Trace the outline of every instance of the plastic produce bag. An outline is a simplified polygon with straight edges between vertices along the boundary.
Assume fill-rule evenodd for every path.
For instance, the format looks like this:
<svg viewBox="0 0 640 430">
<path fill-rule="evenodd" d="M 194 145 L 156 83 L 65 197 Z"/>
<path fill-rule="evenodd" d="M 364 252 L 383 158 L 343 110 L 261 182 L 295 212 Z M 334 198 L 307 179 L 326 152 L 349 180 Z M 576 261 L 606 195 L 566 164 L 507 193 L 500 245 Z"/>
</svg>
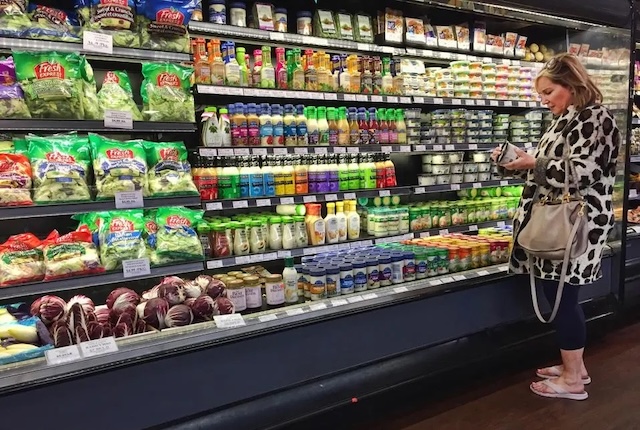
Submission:
<svg viewBox="0 0 640 430">
<path fill-rule="evenodd" d="M 67 11 L 47 6 L 30 3 L 28 8 L 31 21 L 31 26 L 23 33 L 22 37 L 26 37 L 36 39 L 73 42 L 78 42 L 82 41 L 82 30 L 80 21 L 77 13 L 72 11 Z"/>
<path fill-rule="evenodd" d="M 140 48 L 140 40 L 136 25 L 136 8 L 133 0 L 123 0 L 119 1 L 109 0 L 76 0 L 76 7 L 79 14 L 84 22 L 85 30 L 113 35 L 113 46 L 132 48 Z"/>
<path fill-rule="evenodd" d="M 147 158 L 149 165 L 149 185 L 150 195 L 156 197 L 160 196 L 181 195 L 196 195 L 198 192 L 193 180 L 191 173 L 191 167 L 187 159 L 187 151 L 183 142 L 151 142 L 145 141 L 144 143 L 147 154 Z"/>
<path fill-rule="evenodd" d="M 93 69 L 84 56 L 82 56 L 82 66 L 83 90 L 83 107 L 86 120 L 100 120 L 104 118 L 103 112 L 98 100 L 97 95 L 96 81 L 95 81 Z"/>
<path fill-rule="evenodd" d="M 142 190 L 144 196 L 148 195 L 147 166 L 145 149 L 142 140 L 137 140 L 123 142 L 105 138 L 95 134 L 90 134 L 89 139 L 93 157 L 93 168 L 98 199 L 114 198 L 117 192 Z"/>
<path fill-rule="evenodd" d="M 87 228 L 91 232 L 92 236 L 92 240 L 96 247 L 99 247 L 99 227 L 108 213 L 109 212 L 89 212 L 91 213 L 77 214 L 73 215 L 71 218 L 79 222 L 78 230 Z"/>
<path fill-rule="evenodd" d="M 90 163 L 90 152 L 87 138 L 67 135 L 44 137 L 28 135 L 27 139 L 29 146 L 29 157 L 31 162 L 34 191 L 34 202 L 42 203 L 89 201 L 91 197 L 87 180 L 87 175 Z"/>
<path fill-rule="evenodd" d="M 34 204 L 31 198 L 32 172 L 29 160 L 25 155 L 19 154 L 0 153 L 0 206 L 20 206 Z"/>
<path fill-rule="evenodd" d="M 19 119 L 32 118 L 24 99 L 24 94 L 20 86 L 17 82 L 15 70 L 15 65 L 11 57 L 0 61 L 0 118 L 11 119 Z"/>
<path fill-rule="evenodd" d="M 112 211 L 107 214 L 99 227 L 100 249 L 100 254 L 102 262 L 107 270 L 113 270 L 121 266 L 121 262 L 125 260 L 142 258 L 146 257 L 146 249 L 143 237 L 144 221 L 143 210 L 129 210 L 127 211 Z"/>
<path fill-rule="evenodd" d="M 141 39 L 141 47 L 147 49 L 190 53 L 190 40 L 187 28 L 188 24 L 197 5 L 195 0 L 137 0 L 137 7 L 139 16 Z"/>
<path fill-rule="evenodd" d="M 184 122 L 195 122 L 194 98 L 190 91 L 193 68 L 167 63 L 142 63 L 142 73 L 144 78 L 141 88 L 141 94 L 143 101 L 143 113 L 149 121 Z"/>
<path fill-rule="evenodd" d="M 203 211 L 192 210 L 182 207 L 166 207 L 157 209 L 156 222 L 158 231 L 157 232 L 156 255 L 158 264 L 164 264 L 179 261 L 199 260 L 203 259 L 203 248 L 196 231 L 196 226 L 202 219 L 203 215 Z"/>
<path fill-rule="evenodd" d="M 93 244 L 91 232 L 86 227 L 82 227 L 61 237 L 57 231 L 53 231 L 41 244 L 44 257 L 45 269 L 45 281 L 69 277 L 95 274 L 104 272 L 104 268 L 100 263 L 97 247 Z"/>
<path fill-rule="evenodd" d="M 27 13 L 27 8 L 28 0 L 5 0 L 0 3 L 0 36 L 18 37 L 22 37 L 24 32 L 31 27 L 32 23 Z"/>
<path fill-rule="evenodd" d="M 42 251 L 38 248 L 41 242 L 36 236 L 30 233 L 25 233 L 9 237 L 7 241 L 0 246 L 0 286 L 4 286 L 23 283 L 39 281 L 43 279 L 45 274 L 45 268 Z"/>
<path fill-rule="evenodd" d="M 97 95 L 99 105 L 103 111 L 109 110 L 130 112 L 134 121 L 142 121 L 143 117 L 133 98 L 133 94 L 129 77 L 125 71 L 108 71 L 105 75 L 102 86 Z"/>
<path fill-rule="evenodd" d="M 83 87 L 83 61 L 80 55 L 73 53 L 39 52 L 14 52 L 13 56 L 16 68 L 16 75 L 25 95 L 26 102 L 32 117 L 37 118 L 72 119 L 85 119 Z"/>
</svg>

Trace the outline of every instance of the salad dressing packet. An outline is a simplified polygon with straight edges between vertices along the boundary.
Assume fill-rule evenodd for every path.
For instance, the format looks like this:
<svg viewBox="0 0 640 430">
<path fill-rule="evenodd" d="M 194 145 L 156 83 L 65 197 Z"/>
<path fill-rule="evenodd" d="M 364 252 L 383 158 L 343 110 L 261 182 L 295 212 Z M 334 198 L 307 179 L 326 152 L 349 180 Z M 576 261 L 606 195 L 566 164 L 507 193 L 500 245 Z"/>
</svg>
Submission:
<svg viewBox="0 0 640 430">
<path fill-rule="evenodd" d="M 193 73 L 193 68 L 169 63 L 142 63 L 142 73 L 144 78 L 141 88 L 141 94 L 143 101 L 143 112 L 146 118 L 150 121 L 185 122 L 195 122 L 195 116 L 194 99 L 190 89 L 191 85 L 191 77 Z"/>
</svg>

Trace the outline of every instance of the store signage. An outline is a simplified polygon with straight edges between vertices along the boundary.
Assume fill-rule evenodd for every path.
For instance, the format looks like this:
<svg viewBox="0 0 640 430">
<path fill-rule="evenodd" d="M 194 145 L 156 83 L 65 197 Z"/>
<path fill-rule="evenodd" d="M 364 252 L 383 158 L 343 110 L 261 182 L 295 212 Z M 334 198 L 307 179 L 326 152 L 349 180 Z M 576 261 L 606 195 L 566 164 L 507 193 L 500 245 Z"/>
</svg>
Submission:
<svg viewBox="0 0 640 430">
<path fill-rule="evenodd" d="M 80 351 L 77 345 L 70 345 L 72 346 L 62 347 L 56 348 L 45 351 L 45 357 L 48 365 L 57 365 L 81 359 Z"/>
<path fill-rule="evenodd" d="M 267 314 L 265 315 L 259 316 L 258 319 L 261 322 L 265 322 L 272 321 L 277 319 L 277 316 L 274 314 Z"/>
<path fill-rule="evenodd" d="M 347 298 L 347 301 L 350 303 L 355 303 L 360 302 L 364 300 L 362 296 L 355 296 Z"/>
<path fill-rule="evenodd" d="M 287 309 L 286 314 L 289 316 L 294 316 L 303 314 L 304 312 L 302 308 L 296 308 L 288 310 Z"/>
<path fill-rule="evenodd" d="M 137 259 L 123 260 L 122 262 L 123 270 L 123 274 L 124 278 L 129 278 L 141 276 L 150 275 L 151 272 L 150 267 L 150 262 L 148 258 L 141 258 Z"/>
<path fill-rule="evenodd" d="M 107 34 L 93 32 L 87 31 L 83 31 L 83 49 L 86 51 L 96 52 L 110 55 L 113 54 L 113 38 L 111 35 Z"/>
<path fill-rule="evenodd" d="M 129 129 L 133 129 L 133 122 L 132 113 L 130 112 L 114 110 L 104 110 L 104 127 L 106 128 Z"/>
<path fill-rule="evenodd" d="M 140 208 L 144 207 L 144 202 L 142 192 L 142 190 L 136 190 L 138 191 L 116 192 L 115 195 L 115 203 L 116 209 L 127 209 Z"/>
<path fill-rule="evenodd" d="M 394 292 L 397 293 L 401 293 L 408 292 L 408 291 L 407 287 L 403 287 L 405 286 L 401 287 L 394 288 Z"/>
<path fill-rule="evenodd" d="M 84 342 L 82 342 L 79 344 L 83 357 L 87 358 L 104 354 L 116 352 L 118 351 L 118 347 L 113 336 L 108 337 Z"/>
<path fill-rule="evenodd" d="M 309 307 L 311 311 L 315 311 L 322 310 L 327 308 L 326 304 L 322 303 L 317 303 L 319 304 L 313 304 L 309 306 Z"/>
<path fill-rule="evenodd" d="M 362 296 L 363 299 L 365 300 L 369 300 L 377 298 L 379 296 L 375 293 L 370 293 Z"/>
<path fill-rule="evenodd" d="M 217 327 L 223 329 L 240 327 L 246 325 L 244 318 L 239 314 L 231 314 L 227 315 L 220 315 L 214 316 L 214 321 Z"/>
</svg>

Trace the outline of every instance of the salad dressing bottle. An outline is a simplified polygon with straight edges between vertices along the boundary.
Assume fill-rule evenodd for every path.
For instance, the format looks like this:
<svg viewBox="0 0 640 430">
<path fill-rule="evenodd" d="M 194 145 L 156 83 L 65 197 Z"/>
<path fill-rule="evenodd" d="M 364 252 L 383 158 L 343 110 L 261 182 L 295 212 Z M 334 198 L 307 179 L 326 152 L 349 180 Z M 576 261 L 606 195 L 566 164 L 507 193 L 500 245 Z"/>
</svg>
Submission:
<svg viewBox="0 0 640 430">
<path fill-rule="evenodd" d="M 321 106 L 317 108 L 318 128 L 318 134 L 319 136 L 318 141 L 318 145 L 322 145 L 325 146 L 329 144 L 329 125 L 327 119 L 326 113 L 328 108 Z"/>
<path fill-rule="evenodd" d="M 275 177 L 272 164 L 270 159 L 265 156 L 263 160 L 261 171 L 264 179 L 264 197 L 272 197 L 276 195 L 275 184 Z"/>
<path fill-rule="evenodd" d="M 390 154 L 384 154 L 385 178 L 385 187 L 397 187 L 397 181 L 394 163 L 391 161 Z"/>
<path fill-rule="evenodd" d="M 264 175 L 262 170 L 259 165 L 258 157 L 256 155 L 250 159 L 249 178 L 249 197 L 261 197 L 265 196 L 264 181 Z"/>
<path fill-rule="evenodd" d="M 226 158 L 223 163 L 223 167 L 218 177 L 219 197 L 222 199 L 236 199 L 240 197 L 240 172 L 234 160 Z"/>
<path fill-rule="evenodd" d="M 401 61 L 398 59 L 393 59 L 393 63 L 395 67 L 392 71 L 393 79 L 393 92 L 396 94 L 404 94 L 404 78 L 402 72 L 401 65 Z"/>
<path fill-rule="evenodd" d="M 382 73 L 382 94 L 393 94 L 393 78 L 391 74 L 390 62 L 390 58 L 386 57 L 382 59 L 383 66 Z"/>
<path fill-rule="evenodd" d="M 232 136 L 232 146 L 248 146 L 248 120 L 245 114 L 245 106 L 241 103 L 237 103 L 235 106 L 235 112 L 232 118 L 232 121 L 237 132 L 237 135 Z"/>
<path fill-rule="evenodd" d="M 376 112 L 376 108 L 369 108 L 369 122 L 368 126 L 369 136 L 369 144 L 379 144 L 379 124 L 377 120 Z"/>
<path fill-rule="evenodd" d="M 328 128 L 328 143 L 330 146 L 334 146 L 338 144 L 338 135 L 339 133 L 338 124 L 336 121 L 336 110 L 332 107 L 327 108 Z"/>
<path fill-rule="evenodd" d="M 292 72 L 291 83 L 289 86 L 290 89 L 297 90 L 304 90 L 306 82 L 305 71 L 302 66 L 301 55 L 301 50 L 297 48 L 293 50 L 294 62 L 294 66 Z"/>
<path fill-rule="evenodd" d="M 350 154 L 349 157 L 348 172 L 349 170 L 349 190 L 360 190 L 360 176 L 359 169 L 358 158 L 357 154 Z"/>
<path fill-rule="evenodd" d="M 285 60 L 285 51 L 283 47 L 278 47 L 275 49 L 276 59 L 276 87 L 280 89 L 288 89 L 287 64 Z"/>
<path fill-rule="evenodd" d="M 197 38 L 195 41 L 195 48 L 193 52 L 194 60 L 194 73 L 197 84 L 211 84 L 211 68 L 207 52 L 207 48 L 205 40 L 202 38 Z"/>
<path fill-rule="evenodd" d="M 297 146 L 297 129 L 296 122 L 295 109 L 292 104 L 286 104 L 284 107 L 285 114 L 283 118 L 284 142 L 284 146 Z"/>
<path fill-rule="evenodd" d="M 272 144 L 278 146 L 284 146 L 284 127 L 282 111 L 282 106 L 274 103 L 271 107 L 271 117 L 273 128 L 273 139 Z"/>
<path fill-rule="evenodd" d="M 337 160 L 337 155 L 332 154 L 328 156 L 328 174 L 329 192 L 334 193 L 340 191 L 339 184 L 339 168 Z"/>
<path fill-rule="evenodd" d="M 376 168 L 376 188 L 380 189 L 381 188 L 387 188 L 386 181 L 386 168 L 384 160 L 382 154 L 376 154 L 375 164 Z"/>
<path fill-rule="evenodd" d="M 257 114 L 257 106 L 253 103 L 249 103 L 246 108 L 247 112 L 246 118 L 247 128 L 247 145 L 252 146 L 260 146 L 260 120 Z"/>
<path fill-rule="evenodd" d="M 317 186 L 317 193 L 329 193 L 329 167 L 327 163 L 325 155 L 321 155 L 317 157 L 318 159 L 316 178 Z"/>
<path fill-rule="evenodd" d="M 285 189 L 286 191 L 286 180 L 283 162 L 283 160 L 273 160 L 273 173 L 275 181 L 275 196 L 282 196 L 286 194 Z"/>
<path fill-rule="evenodd" d="M 337 125 L 338 127 L 338 145 L 348 145 L 350 136 L 350 129 L 346 114 L 346 107 L 339 107 L 338 110 L 338 114 L 339 120 Z"/>
<path fill-rule="evenodd" d="M 320 213 L 321 204 L 309 204 L 307 207 L 307 214 L 305 219 L 309 240 L 311 245 L 321 245 L 325 244 L 325 236 L 326 232 L 324 219 L 321 218 Z"/>
<path fill-rule="evenodd" d="M 360 216 L 356 210 L 356 200 L 351 200 L 345 202 L 347 210 L 346 214 L 347 220 L 347 231 L 349 240 L 359 239 L 360 235 Z"/>
<path fill-rule="evenodd" d="M 397 125 L 395 119 L 395 110 L 390 108 L 387 112 L 387 119 L 389 131 L 389 144 L 398 144 L 398 136 Z"/>
<path fill-rule="evenodd" d="M 314 59 L 314 55 L 313 50 L 305 50 L 306 62 L 306 68 L 304 73 L 305 79 L 305 87 L 307 91 L 318 91 L 318 74 L 315 66 Z"/>
<path fill-rule="evenodd" d="M 404 111 L 401 109 L 395 109 L 395 119 L 396 117 L 395 125 L 397 132 L 397 140 L 398 144 L 407 144 L 407 133 L 406 124 L 404 120 Z"/>
<path fill-rule="evenodd" d="M 219 130 L 219 120 L 217 114 L 217 107 L 206 107 L 201 117 L 203 125 L 202 130 L 202 141 L 204 146 L 213 147 L 217 147 L 221 146 L 222 140 Z"/>
<path fill-rule="evenodd" d="M 246 198 L 250 197 L 250 177 L 251 169 L 248 161 L 248 157 L 241 157 L 238 162 L 239 168 L 239 180 L 240 198 Z"/>
<path fill-rule="evenodd" d="M 370 69 L 370 57 L 362 56 L 364 57 L 360 57 L 358 69 L 361 74 L 361 94 L 372 94 L 373 90 L 373 76 Z"/>
<path fill-rule="evenodd" d="M 295 171 L 293 165 L 292 159 L 288 156 L 284 161 L 283 172 L 283 176 L 285 183 L 285 195 L 296 195 Z"/>
<path fill-rule="evenodd" d="M 318 189 L 318 168 L 317 157 L 313 156 L 308 156 L 308 190 L 310 194 L 314 194 L 319 192 Z"/>
<path fill-rule="evenodd" d="M 324 220 L 325 224 L 326 236 L 326 243 L 332 244 L 339 242 L 339 229 L 338 220 L 335 214 L 335 203 L 330 202 L 326 204 L 327 214 Z"/>
<path fill-rule="evenodd" d="M 261 78 L 260 83 L 261 88 L 267 88 L 269 89 L 276 88 L 275 72 L 275 68 L 273 67 L 271 55 L 271 46 L 262 46 L 262 59 Z"/>
<path fill-rule="evenodd" d="M 236 59 L 235 48 L 235 42 L 227 42 L 227 48 L 228 56 L 225 65 L 225 70 L 226 86 L 240 86 L 240 68 L 238 63 Z"/>
<path fill-rule="evenodd" d="M 354 93 L 361 93 L 361 75 L 358 69 L 358 58 L 355 54 L 348 57 L 348 67 L 350 88 L 349 92 Z"/>
<path fill-rule="evenodd" d="M 379 108 L 377 112 L 378 119 L 379 123 L 379 133 L 378 135 L 380 144 L 389 144 L 389 126 L 386 118 L 386 114 L 387 110 L 384 108 Z"/>
<path fill-rule="evenodd" d="M 305 115 L 305 110 L 304 105 L 297 105 L 296 128 L 296 138 L 298 146 L 307 146 L 309 143 L 308 133 L 307 118 Z"/>
<path fill-rule="evenodd" d="M 317 67 L 318 85 L 318 91 L 332 91 L 333 84 L 333 79 L 329 70 L 324 52 L 321 51 L 317 53 L 318 69 Z"/>
<path fill-rule="evenodd" d="M 358 126 L 360 134 L 359 144 L 364 145 L 369 144 L 369 125 L 367 119 L 367 113 L 366 108 L 358 108 Z"/>
<path fill-rule="evenodd" d="M 317 112 L 315 107 L 307 107 L 307 118 L 308 142 L 309 145 L 318 145 L 320 136 L 319 133 L 319 126 L 317 118 Z"/>
<path fill-rule="evenodd" d="M 360 132 L 357 117 L 357 108 L 349 108 L 349 145 L 360 145 Z"/>
<path fill-rule="evenodd" d="M 221 107 L 220 112 L 219 121 L 218 132 L 220 136 L 221 146 L 226 147 L 230 147 L 232 143 L 231 140 L 231 134 L 230 119 L 229 114 L 227 109 Z"/>
<path fill-rule="evenodd" d="M 347 218 L 344 212 L 344 202 L 338 201 L 336 204 L 336 216 L 338 223 L 338 242 L 342 242 L 346 241 L 348 237 L 347 226 Z"/>
<path fill-rule="evenodd" d="M 341 61 L 339 75 L 338 79 L 339 83 L 339 87 L 342 92 L 350 92 L 351 87 L 350 84 L 350 74 L 347 65 L 347 54 L 341 54 L 340 59 Z"/>
<path fill-rule="evenodd" d="M 236 51 L 237 51 L 237 61 L 239 65 L 240 81 L 239 85 L 242 87 L 249 87 L 249 74 L 248 65 L 246 61 L 247 56 L 246 51 L 244 47 L 238 47 Z"/>
<path fill-rule="evenodd" d="M 294 160 L 295 184 L 295 195 L 304 195 L 309 193 L 308 168 L 308 161 L 306 157 L 302 156 L 297 156 Z"/>
<path fill-rule="evenodd" d="M 339 158 L 338 171 L 339 187 L 339 191 L 343 192 L 345 191 L 349 191 L 349 179 L 348 160 L 346 154 L 340 154 Z"/>
<path fill-rule="evenodd" d="M 225 85 L 225 64 L 223 60 L 221 55 L 220 44 L 220 40 L 216 39 L 212 39 L 210 42 L 210 49 L 209 47 L 210 55 L 211 85 Z"/>
<path fill-rule="evenodd" d="M 252 72 L 251 82 L 253 87 L 261 87 L 261 81 L 262 57 L 262 52 L 259 48 L 253 51 L 254 61 Z"/>
</svg>

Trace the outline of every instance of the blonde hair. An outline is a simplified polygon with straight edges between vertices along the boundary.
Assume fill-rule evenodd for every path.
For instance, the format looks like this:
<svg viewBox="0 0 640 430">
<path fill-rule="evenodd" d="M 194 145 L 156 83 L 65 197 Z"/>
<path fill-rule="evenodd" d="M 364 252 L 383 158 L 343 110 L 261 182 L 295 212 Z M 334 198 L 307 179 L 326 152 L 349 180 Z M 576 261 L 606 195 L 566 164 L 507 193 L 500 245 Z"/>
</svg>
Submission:
<svg viewBox="0 0 640 430">
<path fill-rule="evenodd" d="M 570 90 L 573 96 L 573 104 L 578 109 L 582 109 L 590 105 L 602 102 L 603 96 L 601 92 L 596 86 L 585 68 L 580 62 L 577 57 L 571 54 L 564 53 L 555 56 L 547 62 L 535 80 L 536 88 L 540 78 L 545 77 L 555 84 L 560 85 Z"/>
</svg>

